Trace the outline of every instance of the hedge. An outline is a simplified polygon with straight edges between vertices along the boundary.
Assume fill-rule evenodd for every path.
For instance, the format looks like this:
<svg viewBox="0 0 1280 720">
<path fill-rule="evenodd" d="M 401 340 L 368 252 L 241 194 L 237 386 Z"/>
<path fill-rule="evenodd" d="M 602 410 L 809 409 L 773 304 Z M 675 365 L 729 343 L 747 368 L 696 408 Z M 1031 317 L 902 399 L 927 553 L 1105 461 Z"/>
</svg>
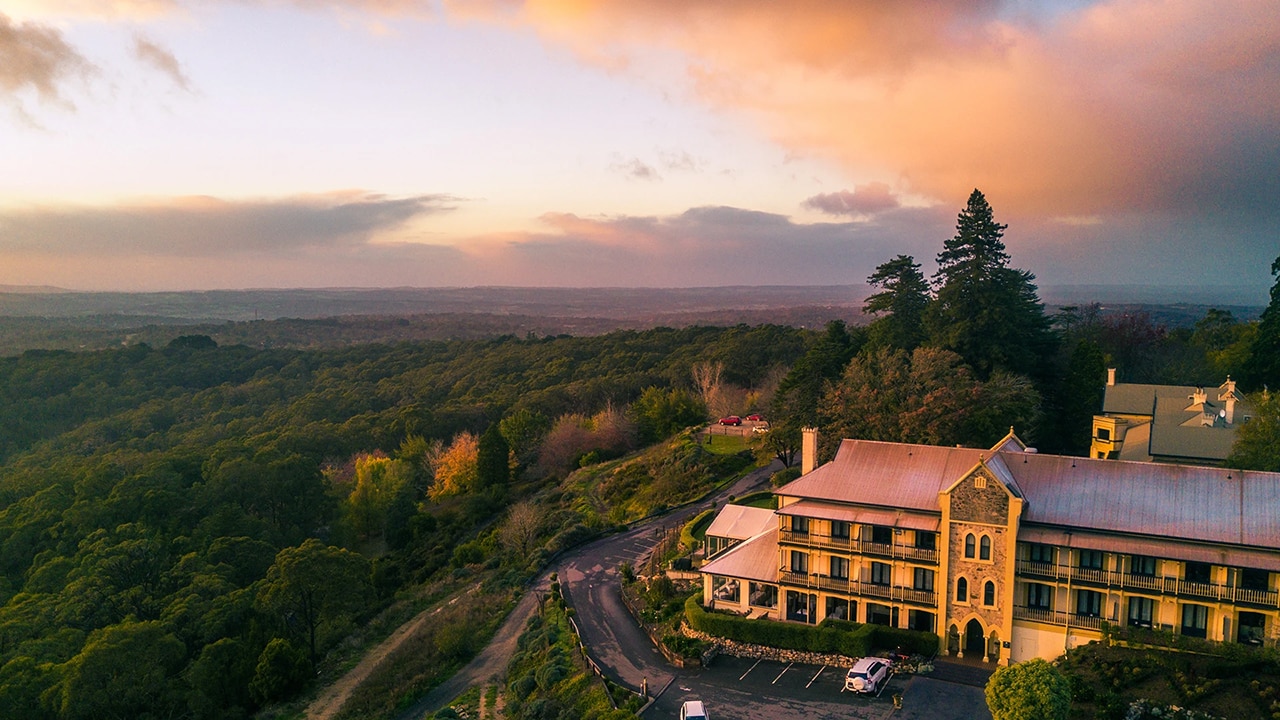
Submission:
<svg viewBox="0 0 1280 720">
<path fill-rule="evenodd" d="M 698 547 L 698 541 L 693 533 L 703 531 L 708 527 L 715 512 L 714 508 L 700 512 L 687 523 L 683 526 L 680 536 L 680 543 L 688 550 L 692 550 Z"/>
<path fill-rule="evenodd" d="M 839 654 L 851 657 L 866 657 L 872 649 L 900 649 L 910 653 L 932 656 L 938 649 L 938 637 L 931 633 L 898 629 L 885 626 L 834 620 L 827 620 L 817 626 L 764 619 L 748 619 L 740 616 L 706 611 L 700 604 L 700 594 L 695 594 L 685 602 L 686 621 L 695 629 L 711 635 L 741 642 L 785 649 Z"/>
</svg>

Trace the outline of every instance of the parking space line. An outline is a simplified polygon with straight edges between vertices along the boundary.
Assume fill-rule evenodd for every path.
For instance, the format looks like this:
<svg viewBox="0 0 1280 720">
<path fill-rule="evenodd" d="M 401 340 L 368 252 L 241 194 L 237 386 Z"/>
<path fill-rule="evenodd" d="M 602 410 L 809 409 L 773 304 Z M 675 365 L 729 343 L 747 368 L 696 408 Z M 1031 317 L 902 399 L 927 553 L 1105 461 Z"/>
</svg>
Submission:
<svg viewBox="0 0 1280 720">
<path fill-rule="evenodd" d="M 794 663 L 789 663 L 775 679 L 771 684 L 776 684 L 779 679 L 787 672 Z"/>
<path fill-rule="evenodd" d="M 755 661 L 757 662 L 750 667 L 739 679 L 740 681 L 744 679 L 762 660 L 762 658 Z"/>
<path fill-rule="evenodd" d="M 825 670 L 827 666 L 823 665 L 817 673 L 809 682 L 805 687 L 808 688 L 812 685 Z"/>
</svg>

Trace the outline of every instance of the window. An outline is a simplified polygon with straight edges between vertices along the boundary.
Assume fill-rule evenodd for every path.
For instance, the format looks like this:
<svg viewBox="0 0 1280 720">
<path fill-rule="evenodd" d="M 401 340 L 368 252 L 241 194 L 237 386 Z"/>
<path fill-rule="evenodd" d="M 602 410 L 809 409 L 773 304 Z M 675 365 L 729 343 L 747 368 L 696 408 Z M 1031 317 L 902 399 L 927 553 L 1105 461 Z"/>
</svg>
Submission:
<svg viewBox="0 0 1280 720">
<path fill-rule="evenodd" d="M 1151 598 L 1139 597 L 1132 597 L 1129 599 L 1128 620 L 1128 625 L 1138 627 L 1152 628 L 1153 624 L 1154 602 Z"/>
<path fill-rule="evenodd" d="M 792 550 L 790 554 L 791 568 L 791 572 L 796 573 L 804 574 L 808 572 L 808 554 L 801 551 Z"/>
<path fill-rule="evenodd" d="M 1240 571 L 1240 587 L 1244 589 L 1251 590 L 1265 591 L 1269 590 L 1269 571 L 1246 568 Z"/>
<path fill-rule="evenodd" d="M 937 546 L 937 534 L 932 532 L 915 531 L 915 547 L 918 549 L 935 550 Z"/>
<path fill-rule="evenodd" d="M 1206 638 L 1207 630 L 1208 608 L 1204 606 L 1191 604 L 1184 604 L 1182 614 L 1182 626 L 1181 631 L 1183 635 L 1200 638 Z"/>
<path fill-rule="evenodd" d="M 1031 543 L 1028 547 L 1028 560 L 1032 562 L 1051 564 L 1056 563 L 1054 552 L 1055 548 L 1051 545 L 1039 543 Z"/>
<path fill-rule="evenodd" d="M 844 598 L 832 597 L 827 597 L 825 601 L 825 610 L 824 617 L 840 620 L 851 620 L 850 601 Z"/>
<path fill-rule="evenodd" d="M 1130 573 L 1136 575 L 1154 577 L 1156 573 L 1156 559 L 1148 556 L 1132 555 L 1130 558 Z"/>
<path fill-rule="evenodd" d="M 1186 566 L 1184 579 L 1189 582 L 1205 583 L 1206 584 L 1211 582 L 1211 566 L 1209 563 L 1193 562 L 1187 562 Z"/>
<path fill-rule="evenodd" d="M 979 559 L 984 560 L 991 560 L 991 540 L 989 536 L 983 535 L 981 538 L 979 546 Z"/>
<path fill-rule="evenodd" d="M 833 538 L 848 539 L 850 536 L 850 522 L 836 520 L 831 523 L 831 534 Z"/>
<path fill-rule="evenodd" d="M 1048 585 L 1037 583 L 1029 583 L 1027 586 L 1027 594 L 1026 603 L 1027 607 L 1046 611 L 1052 609 L 1052 600 L 1054 588 Z"/>
<path fill-rule="evenodd" d="M 832 578 L 841 579 L 848 579 L 850 563 L 849 559 L 841 557 L 830 557 L 830 574 Z"/>
<path fill-rule="evenodd" d="M 792 532 L 796 534 L 809 534 L 809 517 L 793 516 L 791 520 L 791 524 Z"/>
<path fill-rule="evenodd" d="M 891 580 L 892 569 L 889 564 L 877 562 L 871 562 L 871 583 L 875 585 L 891 585 Z"/>
<path fill-rule="evenodd" d="M 979 489 L 983 489 L 987 487 L 987 478 L 982 475 L 978 475 L 974 477 L 974 484 L 975 488 Z"/>
<path fill-rule="evenodd" d="M 1102 597 L 1102 593 L 1090 590 L 1076 590 L 1076 615 L 1091 617 L 1101 617 Z"/>
<path fill-rule="evenodd" d="M 935 632 L 935 616 L 931 613 L 918 610 L 908 610 L 908 630 L 931 633 Z"/>
<path fill-rule="evenodd" d="M 931 592 L 934 590 L 934 571 L 924 568 L 914 568 L 914 582 L 913 586 L 915 590 Z"/>
<path fill-rule="evenodd" d="M 1109 441 L 1111 438 L 1111 432 L 1109 428 L 1097 428 L 1097 439 L 1104 441 Z"/>
<path fill-rule="evenodd" d="M 867 623 L 888 626 L 892 626 L 893 622 L 892 610 L 890 607 L 874 603 L 867 603 Z"/>
<path fill-rule="evenodd" d="M 991 606 L 995 605 L 996 590 L 994 582 L 988 580 L 984 585 L 983 600 L 983 604 L 987 606 Z"/>
<path fill-rule="evenodd" d="M 966 603 L 968 602 L 968 587 L 967 578 L 961 577 L 956 582 L 956 587 L 955 602 Z"/>
<path fill-rule="evenodd" d="M 753 582 L 749 582 L 749 599 L 750 605 L 758 607 L 776 608 L 778 599 L 778 589 L 776 586 Z"/>
<path fill-rule="evenodd" d="M 964 547 L 964 557 L 971 559 L 975 557 L 975 546 L 976 540 L 974 534 L 969 534 L 965 536 Z"/>
<path fill-rule="evenodd" d="M 890 545 L 888 544 L 892 544 L 893 528 L 885 526 L 872 526 L 871 535 L 871 543 Z"/>
<path fill-rule="evenodd" d="M 1087 569 L 1102 570 L 1104 562 L 1104 553 L 1096 550 L 1080 550 L 1078 557 L 1078 567 L 1082 569 Z"/>
</svg>

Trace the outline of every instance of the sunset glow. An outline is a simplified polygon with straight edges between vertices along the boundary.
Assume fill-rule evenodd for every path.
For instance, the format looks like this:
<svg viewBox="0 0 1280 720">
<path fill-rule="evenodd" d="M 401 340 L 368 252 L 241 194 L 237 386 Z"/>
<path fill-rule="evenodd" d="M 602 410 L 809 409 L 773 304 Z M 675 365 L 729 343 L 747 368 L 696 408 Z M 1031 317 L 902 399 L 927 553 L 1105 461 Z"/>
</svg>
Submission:
<svg viewBox="0 0 1280 720">
<path fill-rule="evenodd" d="M 467 0 L 12 0 L 0 4 L 0 151 L 8 169 L 0 183 L 0 284 L 131 290 L 260 287 L 483 285 L 661 286 L 856 283 L 896 254 L 914 254 L 928 269 L 968 192 L 981 187 L 1003 223 L 1014 264 L 1034 271 L 1042 284 L 1157 284 L 1255 288 L 1261 305 L 1280 238 L 1280 7 L 1267 0 L 1119 0 L 1038 4 L 843 1 Z"/>
</svg>

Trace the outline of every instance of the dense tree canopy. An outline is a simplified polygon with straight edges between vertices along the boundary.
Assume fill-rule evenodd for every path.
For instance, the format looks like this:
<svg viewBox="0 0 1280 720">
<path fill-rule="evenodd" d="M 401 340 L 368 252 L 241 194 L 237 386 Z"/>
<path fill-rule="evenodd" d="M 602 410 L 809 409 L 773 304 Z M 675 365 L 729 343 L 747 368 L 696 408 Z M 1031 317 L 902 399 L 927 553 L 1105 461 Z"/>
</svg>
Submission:
<svg viewBox="0 0 1280 720">
<path fill-rule="evenodd" d="M 497 427 L 520 463 L 522 488 L 532 485 L 550 428 L 566 414 L 587 422 L 587 443 L 567 456 L 572 469 L 594 452 L 597 459 L 628 437 L 628 407 L 646 388 L 689 393 L 691 365 L 709 358 L 738 358 L 727 378 L 755 387 L 774 368 L 794 363 L 813 333 L 769 326 L 628 331 L 587 338 L 511 338 L 283 352 L 187 340 L 158 350 L 141 345 L 99 352 L 33 352 L 0 360 L 0 556 L 0 717 L 77 718 L 100 706 L 98 717 L 248 717 L 264 703 L 289 697 L 316 676 L 310 666 L 405 585 L 448 576 L 459 564 L 498 547 L 475 540 L 477 532 L 502 529 L 509 547 L 543 543 L 542 529 L 574 524 L 568 516 L 507 512 L 502 497 L 468 490 L 478 484 L 479 442 L 456 493 L 434 501 L 426 492 L 436 478 L 433 447 L 450 448 L 458 437 Z M 618 502 L 644 487 L 644 510 L 666 501 L 656 488 L 687 492 L 690 476 L 656 470 L 648 488 L 647 469 L 613 483 L 603 498 Z M 352 592 L 338 598 L 307 590 L 308 577 Z M 584 519 L 605 524 L 614 508 L 583 503 Z M 108 670 L 131 687 L 108 698 L 100 693 Z M 520 569 L 546 556 L 535 552 L 517 559 Z M 704 467 L 701 455 L 678 468 Z"/>
<path fill-rule="evenodd" d="M 1241 378 L 1249 387 L 1260 389 L 1264 387 L 1280 389 L 1280 255 L 1272 262 L 1271 271 L 1276 280 L 1271 289 L 1269 304 L 1261 316 Z"/>
</svg>

